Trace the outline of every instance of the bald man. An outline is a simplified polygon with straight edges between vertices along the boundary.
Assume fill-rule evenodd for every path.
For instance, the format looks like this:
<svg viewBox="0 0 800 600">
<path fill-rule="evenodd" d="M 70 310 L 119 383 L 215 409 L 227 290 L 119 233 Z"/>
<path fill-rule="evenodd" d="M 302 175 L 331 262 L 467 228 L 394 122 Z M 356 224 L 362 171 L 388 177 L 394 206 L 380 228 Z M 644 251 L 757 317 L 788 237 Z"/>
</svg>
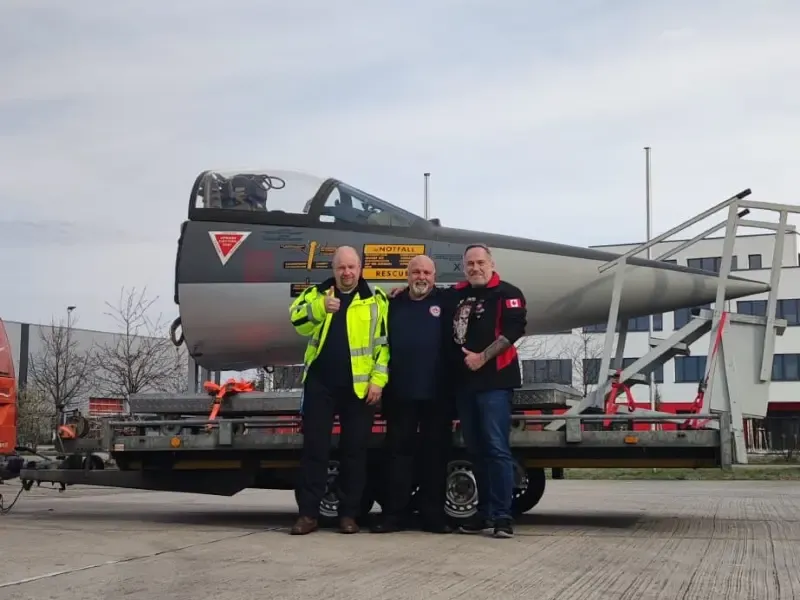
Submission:
<svg viewBox="0 0 800 600">
<path fill-rule="evenodd" d="M 338 484 L 340 529 L 341 533 L 355 533 L 360 531 L 355 519 L 360 515 L 361 498 L 366 484 L 367 450 L 376 408 L 388 380 L 388 296 L 379 288 L 371 289 L 361 275 L 361 260 L 354 247 L 344 246 L 337 249 L 332 259 L 333 277 L 307 289 L 293 302 L 290 310 L 292 323 L 298 333 L 309 338 L 304 360 L 303 425 L 303 445 L 300 480 L 297 490 L 299 517 L 291 531 L 295 535 L 309 534 L 318 528 L 320 502 L 326 489 L 332 429 L 335 414 L 339 415 L 341 425 L 338 456 L 340 467 Z"/>
<path fill-rule="evenodd" d="M 390 382 L 385 391 L 382 412 L 387 420 L 386 444 L 388 457 L 386 499 L 382 507 L 382 514 L 372 528 L 374 534 L 404 530 L 409 524 L 409 502 L 414 481 L 420 484 L 418 496 L 422 530 L 445 534 L 451 531 L 444 514 L 446 467 L 452 434 L 452 419 L 448 394 L 443 388 L 440 352 L 444 333 L 440 290 L 435 287 L 435 264 L 428 256 L 420 255 L 410 261 L 408 267 L 408 288 L 391 298 L 389 312 Z M 415 458 L 419 458 L 419 470 L 415 470 Z"/>
</svg>

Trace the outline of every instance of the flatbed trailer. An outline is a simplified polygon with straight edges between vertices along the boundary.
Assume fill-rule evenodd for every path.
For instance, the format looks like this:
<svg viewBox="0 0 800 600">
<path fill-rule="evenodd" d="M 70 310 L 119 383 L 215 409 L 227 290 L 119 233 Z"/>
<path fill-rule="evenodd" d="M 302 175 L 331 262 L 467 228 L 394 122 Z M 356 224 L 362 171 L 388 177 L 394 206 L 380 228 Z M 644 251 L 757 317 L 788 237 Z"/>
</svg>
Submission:
<svg viewBox="0 0 800 600">
<path fill-rule="evenodd" d="M 558 384 L 533 384 L 515 392 L 511 444 L 517 468 L 513 509 L 518 514 L 534 508 L 545 491 L 547 467 L 557 479 L 564 468 L 729 468 L 747 462 L 743 418 L 764 418 L 767 410 L 776 335 L 782 335 L 788 323 L 775 315 L 786 232 L 795 230 L 787 221 L 789 213 L 800 214 L 800 207 L 747 200 L 748 189 L 597 268 L 610 274 L 598 283 L 612 290 L 602 357 L 595 390 L 583 397 Z M 88 451 L 77 450 L 58 461 L 28 462 L 20 472 L 24 488 L 46 480 L 64 486 L 80 484 L 231 496 L 246 488 L 295 489 L 303 440 L 300 415 L 301 392 L 244 392 L 225 399 L 218 417 L 211 419 L 211 397 L 197 392 L 202 381 L 219 381 L 219 374 L 202 370 L 190 359 L 189 394 L 180 397 L 161 394 L 130 396 L 131 416 L 105 422 L 102 445 L 117 466 L 109 470 Z M 629 259 L 720 210 L 728 211 L 725 220 L 687 241 L 680 242 L 656 260 L 665 260 L 719 230 L 726 228 L 714 310 L 694 309 L 692 318 L 665 339 L 649 338 L 650 351 L 624 368 L 628 318 L 619 308 Z M 732 313 L 726 303 L 726 287 L 731 268 L 737 227 L 772 229 L 776 234 L 765 316 Z M 706 370 L 691 415 L 681 415 L 635 406 L 629 387 L 640 382 L 651 386 L 653 370 L 675 357 L 690 355 L 692 345 L 706 336 L 709 346 Z M 453 421 L 452 451 L 446 484 L 445 511 L 453 518 L 471 517 L 477 506 L 477 489 L 457 421 Z M 366 512 L 383 498 L 383 440 L 385 423 L 378 414 L 370 440 L 368 484 L 361 512 Z M 332 455 L 327 492 L 321 506 L 322 516 L 335 517 L 338 503 L 336 491 L 338 427 L 332 431 Z M 750 209 L 780 213 L 778 224 L 744 219 Z M 670 429 L 658 425 L 670 422 Z"/>
<path fill-rule="evenodd" d="M 85 453 L 75 452 L 58 461 L 39 461 L 26 464 L 19 475 L 25 487 L 35 482 L 51 482 L 63 485 L 90 485 L 231 496 L 246 488 L 295 490 L 303 439 L 300 418 L 300 393 L 236 393 L 224 402 L 220 417 L 210 420 L 211 397 L 197 394 L 178 397 L 140 395 L 131 397 L 131 417 L 105 421 L 101 446 L 112 458 L 116 466 L 108 469 Z M 699 415 L 719 423 L 716 429 L 661 431 L 633 431 L 633 422 L 661 422 L 675 419 L 675 415 L 636 416 L 596 414 L 566 415 L 544 414 L 565 403 L 563 386 L 547 384 L 520 390 L 515 397 L 514 425 L 510 436 L 517 468 L 514 510 L 518 515 L 535 507 L 545 491 L 545 468 L 559 469 L 575 467 L 598 468 L 644 467 L 683 468 L 731 468 L 730 427 L 724 415 Z M 452 518 L 467 518 L 476 512 L 477 490 L 457 420 L 453 421 L 452 454 L 448 466 L 445 510 Z M 382 500 L 383 489 L 385 421 L 378 414 L 371 437 L 368 464 L 368 484 L 361 510 L 365 513 Z M 335 517 L 338 511 L 336 493 L 338 426 L 336 422 L 332 434 L 332 450 L 328 490 L 320 508 L 324 517 Z M 559 431 L 545 431 L 542 426 L 557 419 L 566 419 L 566 427 Z"/>
</svg>

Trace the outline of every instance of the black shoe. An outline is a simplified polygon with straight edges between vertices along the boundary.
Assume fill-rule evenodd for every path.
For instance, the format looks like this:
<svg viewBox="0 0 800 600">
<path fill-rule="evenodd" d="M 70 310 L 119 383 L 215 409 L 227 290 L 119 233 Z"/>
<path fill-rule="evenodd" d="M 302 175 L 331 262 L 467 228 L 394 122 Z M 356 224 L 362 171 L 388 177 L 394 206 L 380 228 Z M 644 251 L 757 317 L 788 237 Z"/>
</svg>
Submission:
<svg viewBox="0 0 800 600">
<path fill-rule="evenodd" d="M 493 533 L 495 538 L 512 538 L 514 534 L 513 527 L 511 519 L 499 519 L 495 524 Z"/>
<path fill-rule="evenodd" d="M 464 523 L 459 526 L 458 531 L 465 534 L 470 534 L 491 533 L 494 528 L 494 524 L 489 520 L 478 518 L 473 518 Z"/>
<path fill-rule="evenodd" d="M 371 533 L 390 533 L 402 531 L 404 529 L 399 520 L 395 518 L 388 517 L 379 519 L 370 529 Z"/>
</svg>

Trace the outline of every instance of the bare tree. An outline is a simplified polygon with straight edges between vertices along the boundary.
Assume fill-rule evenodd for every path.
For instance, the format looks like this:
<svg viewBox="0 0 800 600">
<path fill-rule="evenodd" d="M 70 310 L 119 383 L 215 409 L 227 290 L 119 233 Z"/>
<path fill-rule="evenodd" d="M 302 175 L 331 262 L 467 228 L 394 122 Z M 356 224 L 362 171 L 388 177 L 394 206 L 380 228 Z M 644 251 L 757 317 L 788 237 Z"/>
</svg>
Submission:
<svg viewBox="0 0 800 600">
<path fill-rule="evenodd" d="M 273 378 L 272 382 L 274 390 L 290 390 L 302 387 L 303 365 L 282 365 L 274 367 Z"/>
<path fill-rule="evenodd" d="M 39 326 L 40 350 L 31 356 L 29 371 L 29 381 L 37 396 L 46 399 L 55 410 L 61 412 L 68 406 L 83 398 L 90 388 L 93 362 L 91 350 L 81 349 L 79 342 L 72 333 L 73 321 L 66 326 L 62 321 L 52 321 L 49 327 Z"/>
<path fill-rule="evenodd" d="M 39 444 L 50 443 L 55 424 L 56 407 L 50 398 L 34 385 L 29 384 L 19 391 L 17 402 L 18 413 L 17 420 L 17 445 L 30 447 L 35 450 Z"/>
<path fill-rule="evenodd" d="M 528 383 L 564 383 L 562 374 L 558 368 L 557 362 L 561 355 L 562 338 L 569 337 L 562 334 L 544 335 L 527 336 L 519 340 L 516 345 L 518 353 L 521 359 L 521 366 L 523 382 Z M 555 370 L 547 367 L 538 369 L 534 374 L 534 366 L 537 361 L 557 361 L 549 363 L 548 367 L 556 367 Z"/>
<path fill-rule="evenodd" d="M 253 385 L 256 391 L 260 391 L 262 392 L 267 390 L 268 380 L 268 371 L 264 368 L 258 368 L 255 373 L 254 377 L 250 378 L 250 381 Z"/>
<path fill-rule="evenodd" d="M 547 357 L 547 351 L 550 344 L 550 336 L 531 335 L 521 338 L 516 345 L 518 354 L 524 359 L 538 359 Z"/>
<path fill-rule="evenodd" d="M 129 292 L 122 288 L 117 306 L 106 303 L 109 308 L 107 315 L 114 319 L 119 331 L 113 335 L 113 341 L 96 345 L 96 391 L 112 397 L 125 398 L 130 394 L 149 391 L 183 392 L 187 387 L 187 360 L 184 352 L 173 344 L 168 335 L 168 326 L 160 315 L 155 319 L 149 314 L 157 297 L 148 300 L 145 289 L 138 293 L 133 287 Z"/>
<path fill-rule="evenodd" d="M 569 359 L 572 364 L 573 384 L 577 389 L 582 390 L 584 396 L 596 388 L 599 371 L 600 361 L 603 351 L 603 342 L 604 334 L 590 333 L 580 330 L 579 332 L 565 337 L 557 353 L 560 358 Z"/>
</svg>

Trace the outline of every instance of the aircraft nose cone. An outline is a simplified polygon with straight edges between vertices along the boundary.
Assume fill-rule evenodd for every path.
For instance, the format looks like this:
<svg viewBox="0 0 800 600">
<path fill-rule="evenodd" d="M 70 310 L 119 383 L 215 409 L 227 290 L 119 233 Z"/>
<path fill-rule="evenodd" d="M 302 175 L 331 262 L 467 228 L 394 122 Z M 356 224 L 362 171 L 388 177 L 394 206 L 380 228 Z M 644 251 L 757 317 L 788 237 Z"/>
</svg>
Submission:
<svg viewBox="0 0 800 600">
<path fill-rule="evenodd" d="M 729 278 L 726 288 L 726 298 L 739 298 L 755 294 L 770 292 L 770 285 L 766 282 L 740 278 Z"/>
</svg>

